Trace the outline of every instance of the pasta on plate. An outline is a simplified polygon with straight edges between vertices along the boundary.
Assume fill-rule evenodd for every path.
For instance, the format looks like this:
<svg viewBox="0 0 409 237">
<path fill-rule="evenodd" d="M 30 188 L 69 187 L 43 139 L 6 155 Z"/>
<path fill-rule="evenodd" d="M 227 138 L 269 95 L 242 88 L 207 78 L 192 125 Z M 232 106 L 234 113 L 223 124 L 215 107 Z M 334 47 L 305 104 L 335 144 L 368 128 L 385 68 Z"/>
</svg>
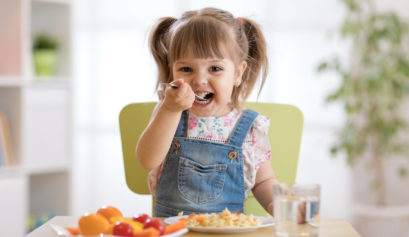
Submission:
<svg viewBox="0 0 409 237">
<path fill-rule="evenodd" d="M 243 227 L 258 226 L 261 224 L 260 220 L 252 215 L 246 215 L 242 213 L 238 214 L 236 213 L 232 213 L 226 208 L 225 210 L 219 213 L 206 213 L 192 214 L 188 216 L 187 221 L 187 226 L 192 227 Z"/>
</svg>

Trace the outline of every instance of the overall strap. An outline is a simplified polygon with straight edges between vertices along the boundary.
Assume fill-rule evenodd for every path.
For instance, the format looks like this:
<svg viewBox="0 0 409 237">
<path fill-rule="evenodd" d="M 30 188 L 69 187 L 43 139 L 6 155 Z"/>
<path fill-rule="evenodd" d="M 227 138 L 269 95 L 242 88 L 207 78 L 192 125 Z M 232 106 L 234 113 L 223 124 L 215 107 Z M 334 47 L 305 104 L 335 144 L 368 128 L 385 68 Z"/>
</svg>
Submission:
<svg viewBox="0 0 409 237">
<path fill-rule="evenodd" d="M 188 111 L 186 110 L 185 109 L 182 113 L 181 118 L 179 122 L 179 124 L 175 134 L 175 137 L 186 137 L 187 135 L 188 116 Z"/>
<path fill-rule="evenodd" d="M 252 110 L 248 109 L 242 113 L 242 115 L 236 124 L 236 126 L 227 144 L 235 146 L 241 147 L 253 123 L 255 119 L 258 115 L 258 113 Z"/>
</svg>

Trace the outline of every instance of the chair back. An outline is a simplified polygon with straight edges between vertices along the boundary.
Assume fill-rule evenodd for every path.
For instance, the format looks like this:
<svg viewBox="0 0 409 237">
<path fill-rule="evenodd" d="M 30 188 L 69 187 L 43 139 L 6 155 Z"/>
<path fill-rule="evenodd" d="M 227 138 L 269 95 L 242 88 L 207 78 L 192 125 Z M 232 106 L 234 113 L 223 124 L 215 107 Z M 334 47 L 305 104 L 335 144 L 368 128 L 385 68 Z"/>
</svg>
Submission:
<svg viewBox="0 0 409 237">
<path fill-rule="evenodd" d="M 270 118 L 270 127 L 268 133 L 271 149 L 271 164 L 274 170 L 276 176 L 279 181 L 291 184 L 295 182 L 303 127 L 303 116 L 300 110 L 296 106 L 282 104 L 251 102 L 247 102 L 244 107 L 252 109 Z M 135 153 L 136 145 L 139 137 L 149 122 L 153 110 L 157 102 L 148 102 L 146 103 L 135 103 L 129 104 L 122 109 L 119 116 L 120 131 L 122 144 L 126 183 L 133 192 L 140 194 L 150 194 L 147 181 L 147 175 L 149 171 L 140 166 Z M 265 211 L 258 203 L 252 193 L 244 204 L 245 213 L 250 213 L 256 215 L 267 215 Z"/>
<path fill-rule="evenodd" d="M 303 126 L 303 114 L 298 108 L 292 105 L 282 104 L 268 103 L 246 102 L 245 107 L 256 111 L 260 114 L 264 115 L 270 118 L 270 125 L 268 133 L 271 150 L 271 157 L 270 161 L 277 179 L 281 182 L 292 184 L 295 182 L 296 178 L 301 141 Z M 258 202 L 251 192 L 244 204 L 244 212 L 247 214 L 253 214 L 259 216 L 265 216 L 268 214 Z"/>
<path fill-rule="evenodd" d="M 134 192 L 140 194 L 150 194 L 150 191 L 148 187 L 147 176 L 149 171 L 140 166 L 136 156 L 136 145 L 139 137 L 148 124 L 156 102 L 149 102 L 145 103 L 134 103 L 126 105 L 121 111 L 119 117 L 120 132 L 121 136 L 126 182 L 128 187 Z"/>
</svg>

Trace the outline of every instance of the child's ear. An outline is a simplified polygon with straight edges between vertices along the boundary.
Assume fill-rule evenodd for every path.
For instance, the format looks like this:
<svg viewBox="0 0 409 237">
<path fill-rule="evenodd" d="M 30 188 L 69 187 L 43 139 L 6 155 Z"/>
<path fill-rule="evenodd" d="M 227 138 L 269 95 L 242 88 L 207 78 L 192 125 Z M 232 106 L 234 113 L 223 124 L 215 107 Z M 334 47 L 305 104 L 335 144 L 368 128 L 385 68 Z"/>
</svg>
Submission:
<svg viewBox="0 0 409 237">
<path fill-rule="evenodd" d="M 239 63 L 236 69 L 236 76 L 234 84 L 237 88 L 241 83 L 242 81 L 242 76 L 247 67 L 247 62 L 245 61 L 241 61 L 243 62 Z"/>
</svg>

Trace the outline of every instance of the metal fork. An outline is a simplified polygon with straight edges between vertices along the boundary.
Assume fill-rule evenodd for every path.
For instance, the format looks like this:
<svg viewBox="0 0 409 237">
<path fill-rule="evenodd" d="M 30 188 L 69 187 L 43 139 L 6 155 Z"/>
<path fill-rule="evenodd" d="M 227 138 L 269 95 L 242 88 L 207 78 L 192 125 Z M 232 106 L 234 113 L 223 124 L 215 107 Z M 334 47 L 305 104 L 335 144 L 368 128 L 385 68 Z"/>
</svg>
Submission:
<svg viewBox="0 0 409 237">
<path fill-rule="evenodd" d="M 173 88 L 179 88 L 179 86 L 172 83 L 161 83 L 161 85 L 167 87 L 165 86 L 169 86 Z M 206 99 L 200 96 L 195 93 L 195 98 L 199 100 L 200 101 L 206 101 Z"/>
</svg>

